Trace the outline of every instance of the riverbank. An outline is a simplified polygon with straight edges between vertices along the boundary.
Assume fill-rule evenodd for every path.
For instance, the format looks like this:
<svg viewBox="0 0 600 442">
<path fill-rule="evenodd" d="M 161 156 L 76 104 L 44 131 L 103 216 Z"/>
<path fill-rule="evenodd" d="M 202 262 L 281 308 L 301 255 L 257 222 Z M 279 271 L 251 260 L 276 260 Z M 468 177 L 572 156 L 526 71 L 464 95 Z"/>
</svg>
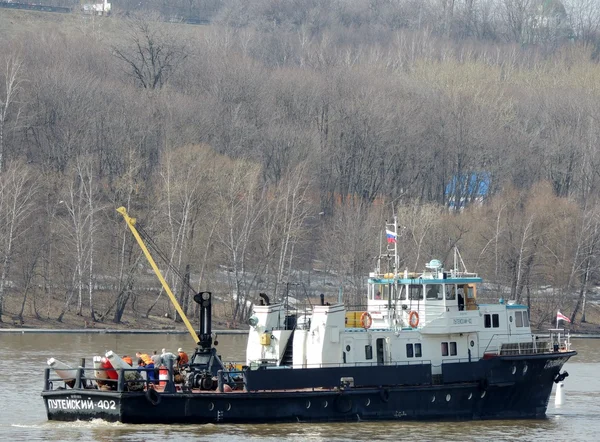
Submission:
<svg viewBox="0 0 600 442">
<path fill-rule="evenodd" d="M 13 328 L 0 329 L 0 334 L 4 333 L 21 334 L 31 334 L 35 333 L 46 334 L 50 333 L 69 334 L 123 334 L 154 335 L 158 334 L 165 335 L 184 335 L 189 332 L 186 330 L 136 330 L 132 329 L 128 330 L 118 329 L 35 329 Z M 237 330 L 226 329 L 222 330 L 213 330 L 213 334 L 220 335 L 244 335 L 248 333 L 248 330 Z M 570 336 L 575 339 L 600 339 L 600 333 L 571 333 Z M 549 336 L 545 331 L 533 332 L 540 336 Z"/>
</svg>

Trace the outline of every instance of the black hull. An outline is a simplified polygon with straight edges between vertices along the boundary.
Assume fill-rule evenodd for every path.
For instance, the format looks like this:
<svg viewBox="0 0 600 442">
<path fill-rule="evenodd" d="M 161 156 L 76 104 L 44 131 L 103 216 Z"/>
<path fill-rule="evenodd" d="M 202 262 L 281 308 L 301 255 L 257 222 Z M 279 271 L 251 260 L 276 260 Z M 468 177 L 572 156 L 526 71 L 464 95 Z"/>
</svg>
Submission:
<svg viewBox="0 0 600 442">
<path fill-rule="evenodd" d="M 107 392 L 95 390 L 56 390 L 43 392 L 49 419 L 64 421 L 102 419 L 127 423 L 166 423 L 164 424 L 313 422 L 388 420 L 469 420 L 492 419 L 533 419 L 544 418 L 555 377 L 573 352 L 560 354 L 499 357 L 467 364 L 475 370 L 467 371 L 465 376 L 472 377 L 483 370 L 486 376 L 477 380 L 429 385 L 407 385 L 388 387 L 364 387 L 356 388 L 294 391 L 210 393 L 160 393 L 154 396 L 139 392 Z M 464 364 L 450 364 L 444 377 L 449 379 L 466 372 Z"/>
</svg>

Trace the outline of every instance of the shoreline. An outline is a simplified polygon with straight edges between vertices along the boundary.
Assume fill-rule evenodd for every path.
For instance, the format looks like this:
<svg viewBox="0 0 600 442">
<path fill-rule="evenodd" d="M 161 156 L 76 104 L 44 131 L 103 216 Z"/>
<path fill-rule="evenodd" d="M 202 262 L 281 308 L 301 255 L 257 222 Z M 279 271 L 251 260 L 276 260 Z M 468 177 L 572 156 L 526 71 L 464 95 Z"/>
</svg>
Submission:
<svg viewBox="0 0 600 442">
<path fill-rule="evenodd" d="M 47 334 L 51 333 L 62 334 L 79 334 L 83 333 L 92 334 L 170 334 L 182 335 L 190 333 L 186 330 L 156 330 L 134 329 L 130 330 L 114 329 L 44 329 L 0 328 L 0 334 L 5 333 L 13 334 L 38 333 L 42 333 Z M 571 333 L 570 337 L 574 339 L 600 339 L 600 333 Z M 248 333 L 248 330 L 214 330 L 212 334 L 219 335 L 243 335 Z M 542 333 L 533 333 L 539 336 L 543 337 L 548 335 Z"/>
</svg>

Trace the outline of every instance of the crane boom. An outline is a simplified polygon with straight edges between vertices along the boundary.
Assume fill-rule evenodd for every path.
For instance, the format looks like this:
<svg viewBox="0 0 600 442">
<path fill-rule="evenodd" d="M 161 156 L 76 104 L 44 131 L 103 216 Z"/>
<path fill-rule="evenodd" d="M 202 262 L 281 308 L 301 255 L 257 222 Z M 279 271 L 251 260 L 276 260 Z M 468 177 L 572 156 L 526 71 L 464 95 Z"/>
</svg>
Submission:
<svg viewBox="0 0 600 442">
<path fill-rule="evenodd" d="M 171 290 L 146 246 L 139 233 L 135 227 L 136 219 L 130 217 L 124 207 L 118 207 L 117 212 L 121 214 L 132 232 L 147 259 L 169 297 L 176 310 L 181 317 L 195 343 L 199 346 L 200 340 L 198 336 Z"/>
</svg>

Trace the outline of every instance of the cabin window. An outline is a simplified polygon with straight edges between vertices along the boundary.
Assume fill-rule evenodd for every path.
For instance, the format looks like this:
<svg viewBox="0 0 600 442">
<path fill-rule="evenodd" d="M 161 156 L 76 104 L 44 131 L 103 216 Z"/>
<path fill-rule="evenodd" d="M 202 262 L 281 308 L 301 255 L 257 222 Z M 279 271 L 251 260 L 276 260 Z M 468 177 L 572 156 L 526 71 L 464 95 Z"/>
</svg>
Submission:
<svg viewBox="0 0 600 442">
<path fill-rule="evenodd" d="M 517 327 L 523 327 L 523 322 L 522 313 L 521 311 L 517 311 L 516 313 L 515 311 L 515 316 L 516 322 L 515 320 L 516 326 Z"/>
<path fill-rule="evenodd" d="M 449 343 L 450 355 L 453 356 L 457 355 L 457 346 L 456 342 L 451 342 Z"/>
<path fill-rule="evenodd" d="M 407 358 L 420 357 L 418 358 L 422 357 L 421 343 L 417 343 L 415 344 L 406 344 L 406 350 Z"/>
<path fill-rule="evenodd" d="M 493 314 L 492 317 L 492 324 L 494 328 L 499 328 L 499 315 L 497 314 Z"/>
<path fill-rule="evenodd" d="M 373 352 L 372 345 L 365 345 L 365 359 L 369 360 L 373 359 Z"/>
<path fill-rule="evenodd" d="M 409 284 L 409 300 L 423 300 L 422 285 L 411 284 L 410 286 Z"/>
<path fill-rule="evenodd" d="M 441 350 L 442 356 L 447 356 L 449 355 L 449 351 L 448 342 L 442 342 L 441 345 Z"/>
<path fill-rule="evenodd" d="M 433 300 L 442 299 L 442 292 L 444 292 L 440 289 L 443 288 L 438 284 L 434 285 L 429 285 L 425 287 L 427 287 L 427 291 L 426 298 L 429 300 Z"/>
<path fill-rule="evenodd" d="M 484 327 L 487 328 L 491 328 L 491 327 L 495 328 L 499 328 L 499 316 L 498 314 L 494 314 L 490 315 L 491 314 L 485 314 L 484 317 Z"/>
</svg>

